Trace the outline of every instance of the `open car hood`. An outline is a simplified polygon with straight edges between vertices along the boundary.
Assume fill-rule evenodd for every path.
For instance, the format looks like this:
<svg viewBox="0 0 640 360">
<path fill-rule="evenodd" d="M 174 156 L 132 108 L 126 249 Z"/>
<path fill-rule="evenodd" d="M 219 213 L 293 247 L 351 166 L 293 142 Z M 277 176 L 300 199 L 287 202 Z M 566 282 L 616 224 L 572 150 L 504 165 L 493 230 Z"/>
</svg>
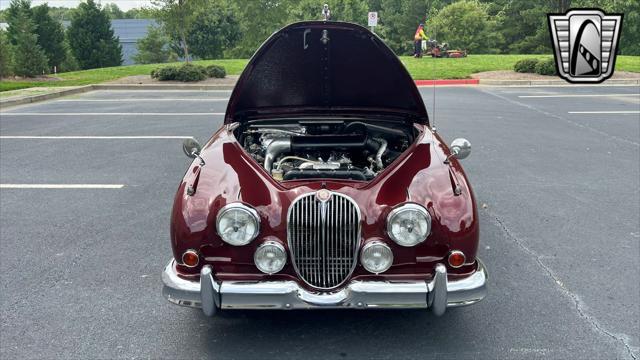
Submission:
<svg viewBox="0 0 640 360">
<path fill-rule="evenodd" d="M 257 50 L 240 77 L 230 98 L 224 123 L 240 122 L 266 117 L 330 115 L 359 116 L 383 116 L 428 125 L 428 115 L 420 94 L 413 80 L 395 54 L 385 45 L 381 39 L 364 27 L 352 23 L 314 21 L 295 23 L 287 26 L 275 33 Z"/>
</svg>

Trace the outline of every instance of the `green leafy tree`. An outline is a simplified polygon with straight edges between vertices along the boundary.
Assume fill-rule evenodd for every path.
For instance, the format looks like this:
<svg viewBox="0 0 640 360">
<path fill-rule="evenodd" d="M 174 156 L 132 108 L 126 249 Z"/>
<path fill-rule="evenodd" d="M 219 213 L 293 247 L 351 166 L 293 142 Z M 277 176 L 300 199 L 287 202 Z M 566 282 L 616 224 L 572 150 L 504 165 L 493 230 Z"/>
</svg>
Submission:
<svg viewBox="0 0 640 360">
<path fill-rule="evenodd" d="M 366 0 L 325 0 L 325 2 L 314 0 L 301 0 L 296 4 L 290 4 L 289 10 L 292 21 L 313 20 L 320 20 L 322 7 L 323 3 L 328 4 L 331 11 L 331 21 L 343 21 L 356 23 L 362 25 L 367 25 L 367 16 L 369 7 Z"/>
<path fill-rule="evenodd" d="M 124 13 L 124 18 L 127 19 L 152 19 L 154 18 L 153 11 L 147 8 L 132 8 Z"/>
<path fill-rule="evenodd" d="M 154 26 L 149 26 L 146 36 L 137 42 L 138 53 L 134 57 L 134 61 L 139 64 L 160 63 L 167 62 L 171 56 L 171 51 L 169 47 L 169 38 L 164 33 L 160 27 Z"/>
<path fill-rule="evenodd" d="M 8 40 L 7 36 L 6 31 L 0 29 L 0 78 L 6 77 L 12 74 L 12 54 L 13 50 L 11 45 Z"/>
<path fill-rule="evenodd" d="M 496 31 L 497 25 L 495 18 L 489 17 L 486 5 L 474 0 L 462 0 L 446 6 L 439 11 L 432 20 L 426 31 L 430 38 L 434 38 L 441 42 L 446 42 L 453 48 L 459 48 L 466 49 L 472 53 L 495 53 L 499 52 L 503 39 L 500 33 Z"/>
<path fill-rule="evenodd" d="M 292 0 L 286 3 L 280 1 L 266 0 L 232 0 L 231 3 L 233 10 L 239 20 L 242 37 L 236 46 L 225 53 L 226 57 L 237 58 L 246 58 L 251 56 L 257 49 L 269 36 L 289 22 L 289 6 L 295 2 Z M 323 6 L 320 2 L 318 6 Z"/>
<path fill-rule="evenodd" d="M 64 72 L 75 71 L 80 69 L 80 67 L 72 52 L 67 40 L 65 40 L 63 45 L 65 52 L 65 56 L 64 60 L 60 65 L 57 72 Z"/>
<path fill-rule="evenodd" d="M 47 71 L 48 65 L 48 60 L 44 52 L 37 42 L 38 38 L 35 32 L 35 27 L 27 12 L 20 12 L 16 18 L 15 33 L 14 33 L 16 44 L 13 53 L 13 72 L 17 75 L 27 77 L 33 77 Z"/>
<path fill-rule="evenodd" d="M 102 10 L 93 0 L 87 0 L 87 2 L 81 3 L 73 14 L 71 24 L 67 31 L 67 35 L 71 50 L 81 69 L 85 69 L 115 66 L 121 65 L 122 61 L 122 49 L 111 27 L 110 20 L 106 12 Z"/>
<path fill-rule="evenodd" d="M 429 4 L 425 1 L 397 0 L 381 0 L 379 8 L 373 8 L 379 12 L 379 26 L 376 31 L 394 51 L 398 54 L 407 54 L 413 52 L 413 36 L 419 24 L 424 22 L 429 9 Z M 429 27 L 428 22 L 425 26 Z"/>
<path fill-rule="evenodd" d="M 64 46 L 64 31 L 61 23 L 53 19 L 49 14 L 49 8 L 47 4 L 43 4 L 32 9 L 32 19 L 36 27 L 36 33 L 38 36 L 38 44 L 44 51 L 48 59 L 49 68 L 52 69 L 55 65 L 58 69 L 65 59 L 66 54 Z"/>
<path fill-rule="evenodd" d="M 496 31 L 501 34 L 504 39 L 501 48 L 501 52 L 516 53 L 551 53 L 548 28 L 547 25 L 547 13 L 552 12 L 559 12 L 559 10 L 552 10 L 557 7 L 562 7 L 562 0 L 549 0 L 536 2 L 522 1 L 498 0 L 485 2 L 488 14 L 496 19 L 497 23 Z"/>
<path fill-rule="evenodd" d="M 193 28 L 187 36 L 187 40 L 191 47 L 192 54 L 197 57 L 204 59 L 215 59 L 223 57 L 224 50 L 233 47 L 238 41 L 241 35 L 238 22 L 232 10 L 223 3 L 217 2 L 213 2 L 199 11 L 194 21 Z"/>
<path fill-rule="evenodd" d="M 621 54 L 628 55 L 640 55 L 640 2 L 637 0 L 618 0 L 614 1 L 608 0 L 574 0 L 571 4 L 572 7 L 594 7 L 602 9 L 606 13 L 623 13 L 624 17 L 620 37 L 620 41 L 619 45 Z"/>
<path fill-rule="evenodd" d="M 168 35 L 177 40 L 181 50 L 181 54 L 184 58 L 186 62 L 190 61 L 188 38 L 188 34 L 192 31 L 194 22 L 199 11 L 204 7 L 205 0 L 152 0 L 152 4 L 156 7 L 154 13 L 157 19 L 161 24 Z"/>
<path fill-rule="evenodd" d="M 103 10 L 106 12 L 110 19 L 121 19 L 125 18 L 125 13 L 114 3 L 108 3 L 103 6 Z"/>
<path fill-rule="evenodd" d="M 11 0 L 10 5 L 6 12 L 6 16 L 8 25 L 7 31 L 7 35 L 9 42 L 13 45 L 17 45 L 17 35 L 19 31 L 18 29 L 21 25 L 19 19 L 23 18 L 27 18 L 31 19 L 32 17 L 31 0 Z"/>
<path fill-rule="evenodd" d="M 72 18 L 72 13 L 73 13 L 75 9 L 72 9 L 64 7 L 50 7 L 49 9 L 49 13 L 51 17 L 55 20 L 60 21 L 70 21 Z"/>
</svg>

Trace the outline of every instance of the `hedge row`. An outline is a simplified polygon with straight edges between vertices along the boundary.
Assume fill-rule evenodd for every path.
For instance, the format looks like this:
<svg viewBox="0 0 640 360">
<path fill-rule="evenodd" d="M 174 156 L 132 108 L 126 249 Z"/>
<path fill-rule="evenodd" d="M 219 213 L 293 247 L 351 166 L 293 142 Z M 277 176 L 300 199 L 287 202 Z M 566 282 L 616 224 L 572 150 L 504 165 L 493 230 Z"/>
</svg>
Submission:
<svg viewBox="0 0 640 360">
<path fill-rule="evenodd" d="M 191 82 L 200 81 L 210 77 L 211 78 L 224 78 L 226 75 L 226 71 L 224 67 L 216 65 L 210 65 L 205 67 L 200 65 L 192 64 L 187 63 L 187 64 L 176 66 L 165 66 L 157 68 L 151 71 L 151 77 L 160 81 L 176 81 Z"/>
<path fill-rule="evenodd" d="M 542 75 L 557 75 L 555 64 L 555 60 L 552 58 L 542 60 L 536 59 L 524 59 L 517 62 L 514 66 L 514 71 L 522 73 L 536 73 Z"/>
</svg>

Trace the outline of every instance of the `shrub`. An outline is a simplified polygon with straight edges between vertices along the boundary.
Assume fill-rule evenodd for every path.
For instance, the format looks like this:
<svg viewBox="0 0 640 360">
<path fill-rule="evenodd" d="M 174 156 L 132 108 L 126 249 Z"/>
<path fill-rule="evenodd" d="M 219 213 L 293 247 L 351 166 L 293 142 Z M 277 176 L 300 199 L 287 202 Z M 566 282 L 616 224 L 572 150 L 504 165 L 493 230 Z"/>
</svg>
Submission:
<svg viewBox="0 0 640 360">
<path fill-rule="evenodd" d="M 226 76 L 226 71 L 224 67 L 217 65 L 210 65 L 206 67 L 206 72 L 209 77 L 216 78 L 225 78 Z"/>
<path fill-rule="evenodd" d="M 548 58 L 550 59 L 546 59 L 539 62 L 535 65 L 535 71 L 537 74 L 544 75 L 557 75 L 555 64 L 555 60 L 552 58 Z"/>
<path fill-rule="evenodd" d="M 151 72 L 151 77 L 157 79 L 161 81 L 166 81 L 175 80 L 177 76 L 178 68 L 177 66 L 165 66 L 167 67 L 156 68 L 158 69 L 153 69 Z"/>
<path fill-rule="evenodd" d="M 533 59 L 523 59 L 516 62 L 514 66 L 514 71 L 521 73 L 534 73 L 536 65 L 539 63 L 539 59 L 531 58 Z"/>
<path fill-rule="evenodd" d="M 163 81 L 169 81 L 173 80 L 186 82 L 199 81 L 203 80 L 207 77 L 206 70 L 203 66 L 191 64 L 185 64 L 180 66 L 168 66 L 155 69 L 151 71 L 151 77 Z"/>
</svg>

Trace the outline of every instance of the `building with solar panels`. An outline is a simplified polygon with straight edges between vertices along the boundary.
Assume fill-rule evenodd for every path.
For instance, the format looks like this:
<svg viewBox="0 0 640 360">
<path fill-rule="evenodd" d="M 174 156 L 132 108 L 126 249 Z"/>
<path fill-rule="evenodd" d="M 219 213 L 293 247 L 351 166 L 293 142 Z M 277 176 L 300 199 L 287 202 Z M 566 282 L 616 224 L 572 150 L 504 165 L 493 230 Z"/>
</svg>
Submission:
<svg viewBox="0 0 640 360">
<path fill-rule="evenodd" d="M 133 59 L 137 52 L 137 41 L 146 36 L 149 25 L 157 25 L 154 19 L 115 19 L 110 22 L 115 35 L 119 38 L 119 41 L 122 46 L 122 53 L 123 65 L 135 64 Z M 6 29 L 9 24 L 2 22 L 0 25 L 0 29 Z M 70 25 L 70 21 L 63 21 L 62 23 L 65 29 Z"/>
</svg>

